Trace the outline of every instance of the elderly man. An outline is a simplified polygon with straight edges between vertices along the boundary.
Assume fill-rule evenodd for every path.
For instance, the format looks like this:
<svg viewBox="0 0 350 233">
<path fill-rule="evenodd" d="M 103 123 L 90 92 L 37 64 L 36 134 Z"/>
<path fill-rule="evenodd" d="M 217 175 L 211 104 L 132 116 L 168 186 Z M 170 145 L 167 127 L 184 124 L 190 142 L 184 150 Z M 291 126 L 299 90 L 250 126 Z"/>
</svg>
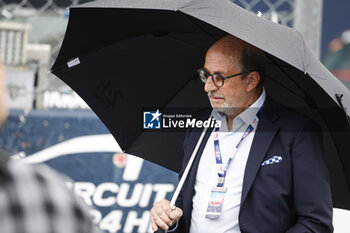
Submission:
<svg viewBox="0 0 350 233">
<path fill-rule="evenodd" d="M 272 233 L 293 232 L 297 233 L 304 232 L 332 232 L 332 205 L 328 173 L 323 157 L 321 138 L 318 128 L 312 121 L 278 104 L 269 98 L 262 85 L 264 77 L 265 57 L 263 52 L 239 39 L 232 36 L 226 36 L 211 46 L 206 55 L 204 67 L 199 70 L 200 79 L 205 83 L 205 88 L 213 108 L 211 115 L 222 122 L 221 127 L 215 129 L 206 136 L 177 201 L 175 210 L 171 210 L 167 199 L 156 202 L 151 211 L 152 230 L 173 228 L 177 232 L 205 233 L 222 232 Z M 184 143 L 184 164 L 186 165 L 199 137 L 198 133 L 189 131 Z"/>
</svg>

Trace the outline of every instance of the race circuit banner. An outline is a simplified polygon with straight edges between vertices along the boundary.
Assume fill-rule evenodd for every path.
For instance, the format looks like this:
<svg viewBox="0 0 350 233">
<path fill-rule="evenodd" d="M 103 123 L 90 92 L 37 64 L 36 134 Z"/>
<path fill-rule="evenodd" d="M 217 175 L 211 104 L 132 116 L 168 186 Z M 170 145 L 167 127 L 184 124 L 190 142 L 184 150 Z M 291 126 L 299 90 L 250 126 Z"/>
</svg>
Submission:
<svg viewBox="0 0 350 233">
<path fill-rule="evenodd" d="M 69 180 L 67 184 L 77 195 L 81 196 L 86 203 L 93 208 L 91 212 L 94 220 L 104 232 L 109 233 L 125 232 L 126 233 L 137 232 L 141 233 L 152 232 L 149 220 L 150 210 L 154 201 L 164 198 L 171 199 L 177 184 L 177 174 L 169 170 L 139 158 L 122 153 L 115 140 L 95 114 L 87 110 L 74 111 L 64 110 L 34 110 L 28 113 L 21 111 L 12 111 L 0 134 L 0 147 L 29 163 L 44 163 L 67 176 Z"/>
</svg>

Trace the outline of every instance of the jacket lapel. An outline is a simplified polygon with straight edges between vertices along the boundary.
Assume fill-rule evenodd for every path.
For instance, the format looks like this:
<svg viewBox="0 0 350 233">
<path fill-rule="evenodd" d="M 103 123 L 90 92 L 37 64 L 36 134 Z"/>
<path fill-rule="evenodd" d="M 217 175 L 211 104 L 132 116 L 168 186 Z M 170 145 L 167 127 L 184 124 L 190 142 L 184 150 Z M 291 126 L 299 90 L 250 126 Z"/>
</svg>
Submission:
<svg viewBox="0 0 350 233">
<path fill-rule="evenodd" d="M 243 183 L 241 201 L 241 205 L 243 204 L 250 189 L 252 185 L 263 160 L 270 145 L 278 129 L 278 127 L 272 123 L 278 118 L 278 116 L 274 109 L 265 104 L 265 106 L 254 137 L 246 166 L 245 171 Z"/>
</svg>

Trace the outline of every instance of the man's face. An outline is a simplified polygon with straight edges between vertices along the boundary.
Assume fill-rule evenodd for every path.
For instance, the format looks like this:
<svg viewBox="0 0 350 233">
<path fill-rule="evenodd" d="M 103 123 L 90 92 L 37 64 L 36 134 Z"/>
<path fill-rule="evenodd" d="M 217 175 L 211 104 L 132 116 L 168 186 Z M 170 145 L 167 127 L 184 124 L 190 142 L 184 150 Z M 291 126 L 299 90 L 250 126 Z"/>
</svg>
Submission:
<svg viewBox="0 0 350 233">
<path fill-rule="evenodd" d="M 216 87 L 213 82 L 211 76 L 207 81 L 204 88 L 207 93 L 212 106 L 215 109 L 226 114 L 231 114 L 235 115 L 236 112 L 240 112 L 239 109 L 245 108 L 249 106 L 247 102 L 247 79 L 243 79 L 240 75 L 232 78 L 226 79 L 222 87 Z M 209 50 L 206 56 L 204 68 L 208 70 L 211 73 L 218 72 L 224 77 L 242 72 L 239 63 L 239 53 L 227 55 L 222 49 L 218 48 Z"/>
</svg>

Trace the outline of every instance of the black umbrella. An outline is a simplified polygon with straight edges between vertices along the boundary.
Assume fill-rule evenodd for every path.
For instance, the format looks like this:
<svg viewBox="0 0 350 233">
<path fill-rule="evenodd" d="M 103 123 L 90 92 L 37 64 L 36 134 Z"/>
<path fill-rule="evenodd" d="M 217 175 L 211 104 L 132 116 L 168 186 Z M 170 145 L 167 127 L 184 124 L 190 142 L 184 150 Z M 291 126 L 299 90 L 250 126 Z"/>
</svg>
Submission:
<svg viewBox="0 0 350 233">
<path fill-rule="evenodd" d="M 313 117 L 325 131 L 326 151 L 326 159 L 330 170 L 334 207 L 350 209 L 350 142 L 350 131 L 345 110 L 350 108 L 350 93 L 311 53 L 299 33 L 291 29 L 271 22 L 246 11 L 227 0 L 175 0 L 171 1 L 155 0 L 102 0 L 71 8 L 68 27 L 60 53 L 51 71 L 75 90 L 89 105 L 106 125 L 123 150 L 178 172 L 181 166 L 184 131 L 143 130 L 144 115 L 159 109 L 160 112 L 176 110 L 191 113 L 199 108 L 210 106 L 199 80 L 194 79 L 197 69 L 203 65 L 205 53 L 211 44 L 228 33 L 246 41 L 265 51 L 268 56 L 267 79 L 264 86 L 271 97 L 288 106 Z"/>
</svg>

